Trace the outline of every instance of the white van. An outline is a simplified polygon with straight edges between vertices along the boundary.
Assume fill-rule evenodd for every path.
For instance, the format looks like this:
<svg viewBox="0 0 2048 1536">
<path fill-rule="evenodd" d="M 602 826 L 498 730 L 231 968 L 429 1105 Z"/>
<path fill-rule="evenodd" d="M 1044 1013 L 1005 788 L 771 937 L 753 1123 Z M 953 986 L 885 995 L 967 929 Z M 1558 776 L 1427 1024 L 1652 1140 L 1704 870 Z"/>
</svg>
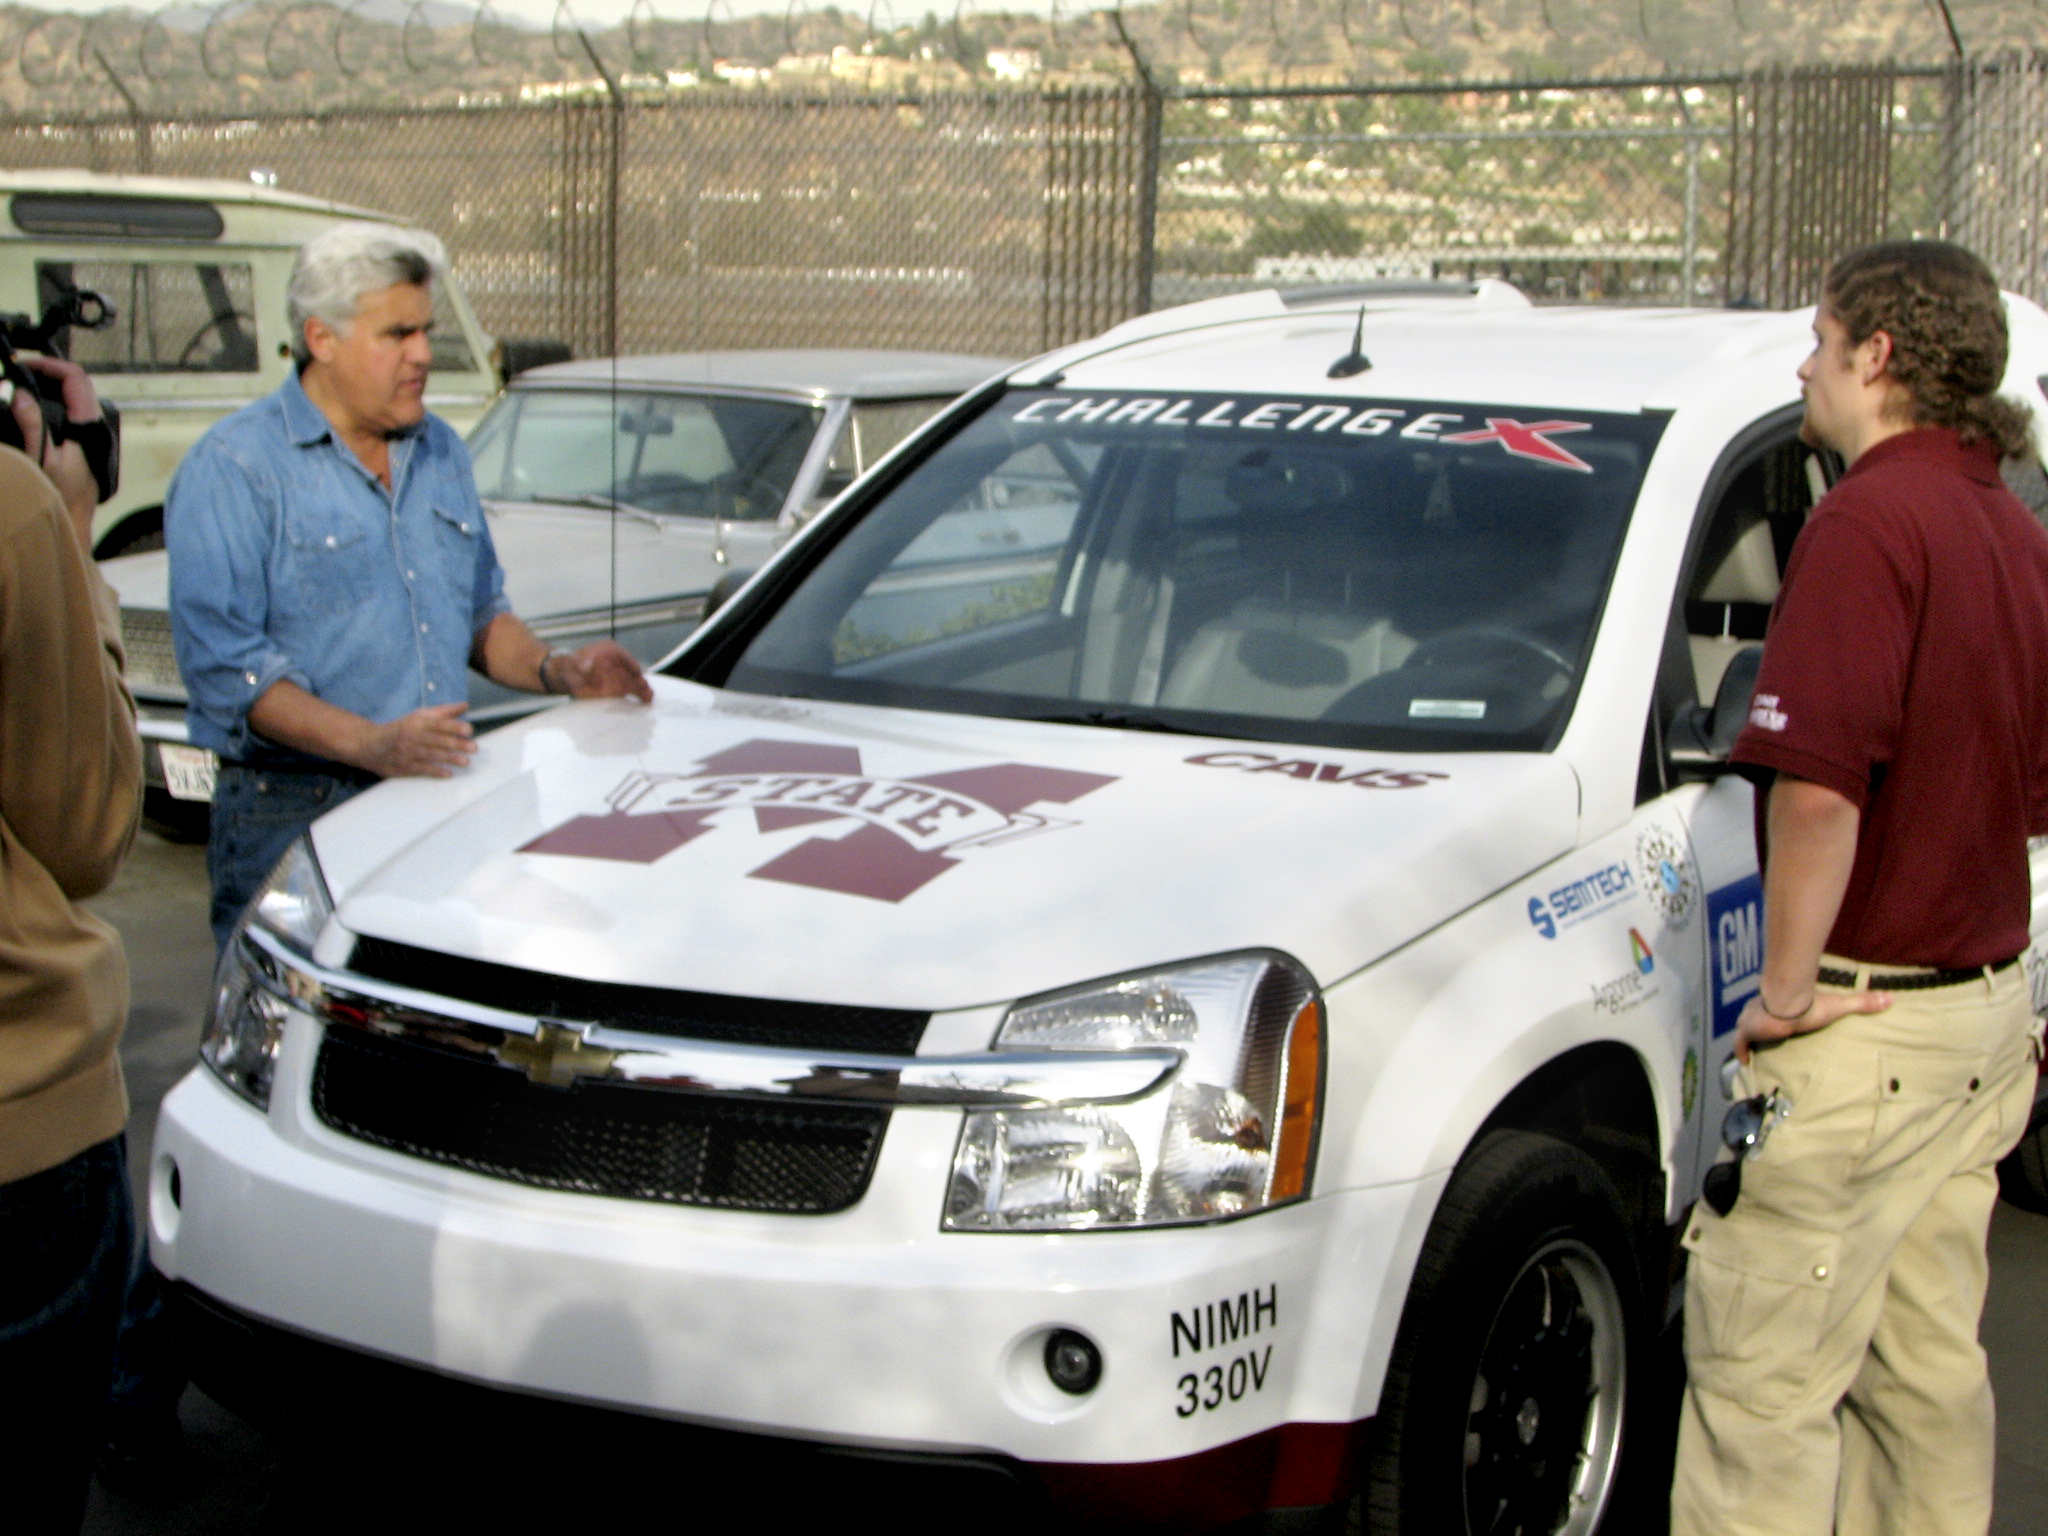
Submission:
<svg viewBox="0 0 2048 1536">
<path fill-rule="evenodd" d="M 199 1067 L 164 1100 L 151 1163 L 151 1252 L 200 1329 L 200 1381 L 289 1358 L 275 1391 L 313 1393 L 349 1361 L 674 1424 L 972 1470 L 1050 1508 L 1049 1528 L 1315 1523 L 1351 1499 L 1369 1532 L 1631 1532 L 1659 1505 L 1649 1363 L 1675 1303 L 1679 1233 L 1717 1148 L 1734 1022 L 1763 963 L 1752 788 L 1725 768 L 1788 547 L 1834 468 L 1797 441 L 1809 314 L 1540 309 L 1485 283 L 1456 293 L 1259 293 L 1147 317 L 1009 372 L 937 417 L 789 544 L 662 667 L 653 704 L 579 702 L 489 735 L 462 778 L 390 782 L 324 818 L 279 866 L 227 951 Z M 2011 389 L 2040 404 L 2048 315 L 2015 298 Z"/>
<path fill-rule="evenodd" d="M 123 458 L 120 489 L 95 515 L 96 552 L 101 558 L 161 546 L 163 499 L 176 464 L 209 425 L 279 387 L 292 363 L 284 293 L 298 246 L 342 219 L 390 220 L 386 215 L 247 183 L 59 170 L 0 172 L 8 216 L 0 222 L 0 310 L 38 320 L 61 284 L 94 290 L 111 302 L 116 318 L 106 329 L 70 331 L 68 355 L 90 370 L 101 393 L 123 411 Z M 429 407 L 466 432 L 498 390 L 489 341 L 452 276 L 440 287 Z"/>
</svg>

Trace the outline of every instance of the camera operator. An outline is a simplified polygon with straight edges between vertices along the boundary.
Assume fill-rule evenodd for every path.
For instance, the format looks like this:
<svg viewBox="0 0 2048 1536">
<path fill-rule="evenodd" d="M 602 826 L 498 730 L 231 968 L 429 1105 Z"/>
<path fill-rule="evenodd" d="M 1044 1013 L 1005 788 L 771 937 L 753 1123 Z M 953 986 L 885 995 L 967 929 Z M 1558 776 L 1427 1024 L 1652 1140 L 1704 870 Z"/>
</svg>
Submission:
<svg viewBox="0 0 2048 1536">
<path fill-rule="evenodd" d="M 76 1531 L 82 1517 L 106 1396 L 134 1229 L 122 1138 L 128 1103 L 117 1048 L 128 1004 L 128 976 L 120 940 L 110 926 L 78 905 L 111 883 L 134 839 L 143 777 L 132 701 L 124 685 L 116 602 L 91 561 L 91 521 L 103 488 L 79 436 L 51 424 L 87 425 L 103 418 L 90 381 L 78 365 L 51 358 L 15 357 L 5 365 L 13 390 L 0 433 L 22 447 L 0 446 L 0 1452 L 8 1469 L 7 1528 L 30 1533 Z M 56 399 L 47 415 L 30 376 L 38 374 Z"/>
</svg>

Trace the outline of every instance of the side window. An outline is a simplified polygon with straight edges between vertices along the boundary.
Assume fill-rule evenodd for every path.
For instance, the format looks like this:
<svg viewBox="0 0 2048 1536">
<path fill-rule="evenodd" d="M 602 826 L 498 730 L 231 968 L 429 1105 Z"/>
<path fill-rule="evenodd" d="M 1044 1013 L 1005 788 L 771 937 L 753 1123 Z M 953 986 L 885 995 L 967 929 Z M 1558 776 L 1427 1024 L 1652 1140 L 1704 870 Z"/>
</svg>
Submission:
<svg viewBox="0 0 2048 1536">
<path fill-rule="evenodd" d="M 474 478 L 480 495 L 487 498 L 504 496 L 510 446 L 521 401 L 520 396 L 503 395 L 469 439 L 468 446 L 472 461 Z"/>
<path fill-rule="evenodd" d="M 1055 578 L 1071 535 L 1095 452 L 1084 462 L 1072 453 L 1060 455 L 1041 442 L 1009 454 L 929 523 L 880 572 L 846 614 L 832 640 L 832 662 L 843 665 L 1048 611 L 1053 603 Z"/>
<path fill-rule="evenodd" d="M 2007 486 L 2034 514 L 2039 521 L 2048 527 L 2048 476 L 2039 460 L 2027 456 L 2006 460 L 2002 468 L 2002 475 Z"/>
<path fill-rule="evenodd" d="M 1685 629 L 1697 701 L 1711 705 L 1730 660 L 1745 647 L 1762 641 L 1786 559 L 1810 509 L 1828 481 L 1823 460 L 1793 438 L 1766 446 L 1734 474 L 1710 512 L 1684 594 Z"/>
<path fill-rule="evenodd" d="M 47 304 L 64 281 L 102 293 L 116 309 L 116 320 L 107 328 L 94 331 L 74 330 L 69 337 L 72 358 L 95 373 L 254 373 L 259 364 L 251 269 L 247 263 L 166 261 L 38 263 L 39 296 Z"/>
<path fill-rule="evenodd" d="M 855 403 L 851 416 L 857 472 L 864 472 L 943 407 L 948 401 L 941 399 Z"/>
<path fill-rule="evenodd" d="M 1718 772 L 1729 741 L 1716 739 L 1714 706 L 1725 678 L 1742 654 L 1762 642 L 1787 559 L 1809 511 L 1841 471 L 1833 455 L 1805 447 L 1797 439 L 1797 412 L 1769 425 L 1736 450 L 1702 511 L 1667 635 L 1639 773 L 1638 802 L 1655 797 L 1682 779 Z M 1735 721 L 1721 720 L 1722 734 L 1732 731 Z"/>
<path fill-rule="evenodd" d="M 463 333 L 452 315 L 437 316 L 435 328 L 430 334 L 432 371 L 444 373 L 462 373 L 478 371 L 478 365 Z"/>
<path fill-rule="evenodd" d="M 950 402 L 944 398 L 901 401 L 855 403 L 832 448 L 816 493 L 819 501 L 833 499 L 889 451 Z"/>
</svg>

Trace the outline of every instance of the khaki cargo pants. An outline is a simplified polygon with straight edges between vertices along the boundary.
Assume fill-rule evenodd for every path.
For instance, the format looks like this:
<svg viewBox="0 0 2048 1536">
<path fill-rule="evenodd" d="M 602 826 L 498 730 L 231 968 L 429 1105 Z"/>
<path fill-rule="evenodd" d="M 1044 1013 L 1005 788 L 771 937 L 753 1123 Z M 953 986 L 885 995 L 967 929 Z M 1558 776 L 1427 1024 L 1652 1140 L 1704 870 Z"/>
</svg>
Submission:
<svg viewBox="0 0 2048 1536">
<path fill-rule="evenodd" d="M 2036 1085 L 2036 1032 L 2022 966 L 1989 977 L 1939 989 L 1897 992 L 1888 1012 L 1856 1016 L 1758 1052 L 1736 1080 L 1738 1097 L 1781 1089 L 1795 1106 L 1744 1170 L 1739 1200 L 1725 1219 L 1700 1202 L 1688 1224 L 1685 1345 L 1689 1382 L 1681 1419 L 1671 1536 L 1985 1536 L 1992 1508 L 1994 1409 L 1978 1330 L 1987 1282 L 1986 1234 L 1997 1191 L 1995 1167 L 2027 1125 Z"/>
</svg>

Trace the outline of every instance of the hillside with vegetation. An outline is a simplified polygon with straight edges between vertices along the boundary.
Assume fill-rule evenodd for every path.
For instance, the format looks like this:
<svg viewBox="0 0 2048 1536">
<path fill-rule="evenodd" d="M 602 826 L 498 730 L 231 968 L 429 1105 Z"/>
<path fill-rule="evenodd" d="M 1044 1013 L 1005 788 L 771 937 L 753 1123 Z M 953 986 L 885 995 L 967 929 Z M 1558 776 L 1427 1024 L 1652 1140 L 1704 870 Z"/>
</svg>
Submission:
<svg viewBox="0 0 2048 1536">
<path fill-rule="evenodd" d="M 969 0 L 924 12 L 878 0 L 867 9 L 826 6 L 731 18 L 722 0 L 703 8 L 644 4 L 628 23 L 591 33 L 508 24 L 489 7 L 384 0 L 339 7 L 320 0 L 259 0 L 147 13 L 121 8 L 88 15 L 0 5 L 0 108 L 17 115 L 180 115 L 356 105 L 496 102 L 602 89 L 605 75 L 636 93 L 767 90 L 807 93 L 1084 84 L 1148 73 L 1160 85 L 1480 80 L 1721 73 L 1771 64 L 1942 61 L 1960 44 L 1971 55 L 2033 45 L 2039 20 L 2033 0 L 1952 0 L 1953 40 L 1935 0 L 1319 0 L 1157 0 L 1116 10 L 1010 13 Z"/>
</svg>

